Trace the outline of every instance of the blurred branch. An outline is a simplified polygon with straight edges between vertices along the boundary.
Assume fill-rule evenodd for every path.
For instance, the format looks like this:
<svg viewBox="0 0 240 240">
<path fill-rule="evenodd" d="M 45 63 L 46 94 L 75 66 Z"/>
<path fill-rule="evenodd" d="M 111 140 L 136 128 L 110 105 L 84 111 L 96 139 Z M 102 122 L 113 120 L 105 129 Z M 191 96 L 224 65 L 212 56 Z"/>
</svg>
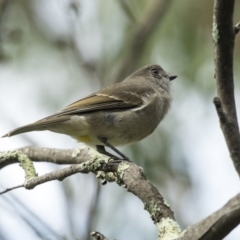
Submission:
<svg viewBox="0 0 240 240">
<path fill-rule="evenodd" d="M 74 196 L 75 191 L 71 180 L 70 179 L 66 179 L 68 180 L 62 182 L 61 187 L 61 188 L 63 192 L 65 201 L 64 200 L 65 206 L 66 222 L 68 226 L 70 235 L 69 238 L 72 239 L 77 238 L 75 235 L 74 226 L 75 220 L 72 213 L 75 212 L 74 205 Z"/>
<path fill-rule="evenodd" d="M 61 240 L 66 239 L 60 235 L 51 228 L 47 223 L 43 221 L 26 205 L 18 198 L 17 198 L 12 194 L 8 194 L 10 195 L 5 195 L 1 196 L 4 201 L 14 210 L 14 215 L 18 214 L 21 218 L 35 233 L 40 239 L 50 239 L 50 235 L 52 239 L 56 239 Z"/>
<path fill-rule="evenodd" d="M 124 11 L 125 13 L 131 21 L 135 23 L 136 22 L 136 18 L 132 10 L 129 5 L 129 0 L 128 2 L 125 0 L 118 0 L 118 1 L 120 5 Z"/>
<path fill-rule="evenodd" d="M 144 208 L 149 212 L 152 219 L 156 225 L 159 233 L 159 240 L 167 236 L 173 236 L 176 238 L 179 234 L 180 230 L 178 225 L 174 218 L 174 214 L 162 196 L 155 187 L 148 181 L 141 168 L 132 162 L 118 161 L 114 161 L 103 159 L 102 155 L 90 148 L 83 149 L 80 149 L 80 153 L 85 152 L 82 156 L 83 163 L 70 166 L 70 167 L 48 173 L 41 176 L 25 179 L 25 182 L 22 186 L 27 189 L 32 189 L 41 184 L 54 180 L 59 180 L 61 181 L 67 177 L 80 172 L 83 173 L 93 172 L 97 177 L 105 182 L 115 182 L 120 186 L 127 188 L 127 190 L 137 196 L 144 204 Z M 45 159 L 55 157 L 51 155 L 52 156 L 44 156 Z M 41 152 L 41 148 L 36 148 L 36 152 Z M 43 152 L 47 155 L 48 151 Z M 20 153 L 16 156 L 20 157 Z"/>
<path fill-rule="evenodd" d="M 217 96 L 214 101 L 219 118 L 221 127 L 232 159 L 236 170 L 240 177 L 240 138 L 238 122 L 235 103 L 234 92 L 233 65 L 233 53 L 236 29 L 233 26 L 234 0 L 225 1 L 223 0 L 215 0 L 214 9 L 213 34 L 213 38 L 215 45 L 215 75 L 217 90 Z"/>
<path fill-rule="evenodd" d="M 1 23 L 3 18 L 4 12 L 7 6 L 8 2 L 8 0 L 0 0 L 0 23 Z"/>
<path fill-rule="evenodd" d="M 87 215 L 88 217 L 86 227 L 86 231 L 87 235 L 85 239 L 88 240 L 88 239 L 91 240 L 89 237 L 91 232 L 91 229 L 93 229 L 93 226 L 95 214 L 97 210 L 99 199 L 100 194 L 101 190 L 101 186 L 100 182 L 95 179 L 94 178 L 95 182 L 95 189 L 94 194 L 92 198 L 92 202 L 90 203 L 89 212 Z"/>
<path fill-rule="evenodd" d="M 4 14 L 8 5 L 10 1 L 6 0 L 0 0 L 0 37 L 1 35 L 0 40 L 0 44 L 2 44 L 2 40 L 3 31 L 2 27 L 4 18 Z M 3 61 L 7 59 L 7 56 L 6 56 L 2 47 L 2 45 L 0 47 L 0 61 Z"/>
<path fill-rule="evenodd" d="M 162 19 L 165 15 L 172 1 L 173 0 L 166 0 L 158 1 L 160 0 L 155 0 L 152 4 L 151 0 L 151 6 L 144 18 L 134 27 L 133 32 L 127 40 L 128 44 L 127 46 L 123 45 L 124 49 L 120 50 L 125 52 L 125 56 L 121 60 L 121 65 L 118 70 L 114 75 L 115 82 L 120 81 L 136 69 L 139 62 L 140 56 L 142 55 L 146 45 L 147 41 L 150 39 L 151 35 L 159 24 Z"/>
</svg>

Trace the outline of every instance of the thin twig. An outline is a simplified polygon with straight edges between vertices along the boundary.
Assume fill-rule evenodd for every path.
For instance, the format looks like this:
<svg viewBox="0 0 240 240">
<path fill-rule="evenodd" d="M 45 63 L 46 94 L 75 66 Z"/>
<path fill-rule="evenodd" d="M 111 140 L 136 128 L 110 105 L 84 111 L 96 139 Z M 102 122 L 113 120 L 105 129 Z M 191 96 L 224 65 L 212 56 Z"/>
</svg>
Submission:
<svg viewBox="0 0 240 240">
<path fill-rule="evenodd" d="M 13 190 L 17 188 L 24 187 L 27 189 L 32 189 L 39 185 L 50 181 L 57 180 L 61 181 L 65 179 L 65 178 L 77 173 L 81 172 L 82 173 L 97 172 L 97 170 L 104 169 L 106 172 L 105 166 L 106 164 L 104 160 L 100 160 L 99 164 L 103 164 L 101 165 L 94 166 L 94 164 L 95 158 L 94 161 L 89 161 L 88 164 L 83 163 L 81 164 L 73 165 L 69 167 L 51 172 L 38 177 L 31 178 L 26 180 L 24 184 L 10 188 L 7 189 L 1 192 L 0 194 Z"/>
<path fill-rule="evenodd" d="M 48 239 L 51 235 L 54 239 L 63 240 L 64 238 L 54 230 L 52 229 L 50 225 L 44 221 L 36 214 L 23 202 L 13 194 L 9 194 L 1 196 L 1 197 L 8 205 L 12 207 L 16 215 L 17 213 L 21 219 L 28 224 L 40 239 Z M 2 188 L 1 184 L 0 187 Z"/>
<path fill-rule="evenodd" d="M 20 184 L 22 185 L 13 186 L 15 187 L 8 188 L 3 191 L 0 192 L 0 196 L 1 195 L 8 192 L 13 190 L 16 189 L 24 187 L 24 184 Z"/>
<path fill-rule="evenodd" d="M 93 196 L 91 197 L 92 201 L 90 203 L 89 210 L 87 215 L 88 217 L 85 229 L 87 234 L 86 239 L 89 239 L 89 235 L 93 227 L 94 220 L 96 215 L 95 216 L 98 206 L 100 193 L 101 191 L 101 183 L 96 179 L 94 179 L 95 190 Z"/>
</svg>

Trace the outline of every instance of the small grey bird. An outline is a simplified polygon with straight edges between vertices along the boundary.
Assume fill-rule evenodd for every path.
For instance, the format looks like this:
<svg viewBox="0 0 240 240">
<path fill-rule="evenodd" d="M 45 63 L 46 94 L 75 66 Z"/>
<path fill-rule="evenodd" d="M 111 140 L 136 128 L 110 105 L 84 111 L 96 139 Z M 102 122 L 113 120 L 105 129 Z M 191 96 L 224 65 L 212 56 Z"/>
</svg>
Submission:
<svg viewBox="0 0 240 240">
<path fill-rule="evenodd" d="M 125 160 L 129 160 L 126 156 L 113 146 L 123 145 L 142 140 L 154 131 L 169 109 L 172 101 L 172 86 L 171 81 L 178 76 L 173 75 L 169 75 L 158 65 L 154 64 L 148 65 L 140 69 L 133 73 L 122 82 L 112 85 L 75 102 L 66 107 L 62 111 L 33 123 L 13 130 L 2 137 L 8 137 L 26 132 L 47 130 L 68 135 L 76 139 L 89 145 L 95 145 L 98 151 L 115 159 L 120 159 L 105 150 L 105 146 L 109 147 L 118 154 Z"/>
</svg>

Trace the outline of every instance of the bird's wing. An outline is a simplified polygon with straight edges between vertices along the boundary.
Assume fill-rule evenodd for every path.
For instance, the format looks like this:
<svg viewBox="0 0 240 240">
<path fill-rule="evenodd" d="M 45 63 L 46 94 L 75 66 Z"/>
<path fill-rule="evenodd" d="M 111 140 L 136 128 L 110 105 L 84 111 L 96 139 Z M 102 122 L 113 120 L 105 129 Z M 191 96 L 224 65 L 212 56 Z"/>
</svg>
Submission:
<svg viewBox="0 0 240 240">
<path fill-rule="evenodd" d="M 122 99 L 120 99 L 115 96 L 109 96 L 99 93 L 94 94 L 88 97 L 77 101 L 69 105 L 58 113 L 56 115 L 60 116 L 64 115 L 68 115 L 85 113 L 97 111 L 113 109 L 117 109 L 130 108 L 135 107 L 141 104 L 141 101 L 125 101 Z"/>
<path fill-rule="evenodd" d="M 47 129 L 50 125 L 55 124 L 69 120 L 72 115 L 82 114 L 87 113 L 104 110 L 113 110 L 128 109 L 135 108 L 141 106 L 144 102 L 143 97 L 146 92 L 154 91 L 149 85 L 143 86 L 139 89 L 139 95 L 135 94 L 135 89 L 133 84 L 126 84 L 118 83 L 86 97 L 75 102 L 69 105 L 61 111 L 55 114 L 45 118 L 33 123 L 16 129 L 4 135 L 3 137 L 12 136 L 20 133 L 38 130 L 42 130 Z"/>
<path fill-rule="evenodd" d="M 55 123 L 58 119 L 63 122 L 68 116 L 68 119 L 71 115 L 88 113 L 97 111 L 115 109 L 113 110 L 128 109 L 138 107 L 142 105 L 143 103 L 142 95 L 136 95 L 133 90 L 132 87 L 125 84 L 123 85 L 120 83 L 111 86 L 77 101 L 69 105 L 59 112 L 55 114 L 43 119 L 38 121 L 37 123 L 43 122 L 48 123 Z"/>
</svg>

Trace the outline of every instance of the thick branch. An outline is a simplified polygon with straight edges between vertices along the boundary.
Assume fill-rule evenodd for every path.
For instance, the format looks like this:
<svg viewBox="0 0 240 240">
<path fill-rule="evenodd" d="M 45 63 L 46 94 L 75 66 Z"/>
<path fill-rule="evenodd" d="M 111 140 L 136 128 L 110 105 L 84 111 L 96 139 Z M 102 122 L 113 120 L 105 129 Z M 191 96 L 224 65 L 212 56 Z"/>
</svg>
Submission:
<svg viewBox="0 0 240 240">
<path fill-rule="evenodd" d="M 56 149 L 46 148 L 27 146 L 29 147 L 24 147 L 17 150 L 25 154 L 34 162 L 49 162 L 59 164 L 78 164 L 83 162 L 89 160 L 88 148 L 66 149 L 65 150 L 61 149 Z M 0 152 L 0 169 L 1 169 L 6 166 L 18 162 L 18 158 L 13 156 L 10 158 L 6 158 L 3 152 Z"/>
<path fill-rule="evenodd" d="M 175 239 L 179 236 L 180 230 L 174 219 L 173 213 L 172 211 L 156 188 L 148 180 L 141 169 L 133 163 L 117 161 L 110 161 L 104 160 L 100 154 L 89 148 L 85 149 L 81 148 L 74 151 L 76 157 L 82 156 L 81 163 L 37 177 L 33 177 L 26 180 L 22 186 L 27 189 L 31 189 L 41 184 L 54 180 L 58 180 L 62 181 L 65 178 L 79 172 L 83 173 L 87 173 L 91 172 L 95 173 L 97 177 L 101 179 L 105 182 L 110 182 L 114 181 L 121 186 L 125 187 L 130 192 L 137 196 L 144 204 L 145 209 L 149 212 L 158 229 L 159 235 L 159 239 L 164 239 L 164 237 L 169 237 L 166 239 Z M 203 240 L 214 239 L 221 239 L 225 236 L 240 223 L 240 193 L 221 209 L 216 212 L 199 223 L 188 228 L 182 232 L 180 239 L 199 239 Z M 41 153 L 44 160 L 48 160 L 50 162 L 56 162 L 56 155 L 58 155 L 58 150 L 47 149 L 43 148 Z M 41 152 L 41 148 L 31 147 L 31 151 L 24 151 L 25 154 L 29 153 L 28 157 L 37 155 L 33 153 L 35 148 L 37 153 Z M 60 153 L 66 156 L 74 157 L 69 154 L 69 150 L 59 150 Z M 21 158 L 21 154 L 17 154 L 18 157 Z M 12 154 L 5 153 L 9 156 Z M 56 154 L 52 154 L 54 151 Z"/>
<path fill-rule="evenodd" d="M 221 240 L 231 232 L 240 222 L 240 194 L 239 194 L 233 198 L 225 205 L 220 209 L 205 219 L 198 223 L 188 228 L 182 232 L 182 237 L 177 238 L 177 240 L 214 240 Z M 167 238 L 170 239 L 175 239 L 173 238 Z"/>
<path fill-rule="evenodd" d="M 80 172 L 83 173 L 93 172 L 99 178 L 106 182 L 110 182 L 114 181 L 119 185 L 125 187 L 130 192 L 137 196 L 143 203 L 145 208 L 150 214 L 152 219 L 156 225 L 159 233 L 159 240 L 166 236 L 170 236 L 173 238 L 179 237 L 180 230 L 176 222 L 172 211 L 162 196 L 155 187 L 148 180 L 141 169 L 135 164 L 131 162 L 119 161 L 110 161 L 105 159 L 97 152 L 89 148 L 84 149 L 80 147 L 80 150 L 76 152 L 75 156 L 82 156 L 82 163 L 78 164 L 62 169 L 37 177 L 33 177 L 26 179 L 23 185 L 26 189 L 32 189 L 41 184 L 54 180 L 59 180 L 61 181 L 67 177 Z M 43 149 L 41 155 L 44 160 L 48 160 L 50 162 L 56 162 L 56 157 L 57 153 L 53 155 L 50 149 Z M 18 150 L 18 154 L 12 154 L 9 152 L 2 154 L 2 158 L 6 160 L 5 154 L 8 158 L 13 155 L 21 159 L 21 154 Z M 31 147 L 31 151 L 25 151 L 25 155 L 29 155 L 36 156 L 33 152 L 35 147 Z M 36 148 L 37 153 L 41 152 L 41 148 Z M 64 150 L 59 150 L 60 152 L 64 154 Z M 66 150 L 67 153 L 70 150 Z M 49 152 L 51 155 L 48 156 Z"/>
<path fill-rule="evenodd" d="M 208 217 L 200 222 L 186 229 L 183 237 L 177 239 L 180 240 L 190 240 L 194 239 L 199 240 L 220 240 L 222 239 L 230 233 L 240 222 L 240 194 L 239 194 L 233 198 L 224 206 L 219 210 L 212 214 Z"/>
<path fill-rule="evenodd" d="M 235 30 L 233 26 L 233 20 L 234 0 L 215 0 L 214 11 L 213 35 L 215 46 L 215 75 L 217 88 L 217 92 L 218 98 L 216 98 L 214 102 L 216 106 L 218 113 L 222 130 L 232 159 L 237 172 L 240 177 L 240 137 L 237 117 L 234 94 L 233 67 L 233 52 L 235 36 Z"/>
</svg>

